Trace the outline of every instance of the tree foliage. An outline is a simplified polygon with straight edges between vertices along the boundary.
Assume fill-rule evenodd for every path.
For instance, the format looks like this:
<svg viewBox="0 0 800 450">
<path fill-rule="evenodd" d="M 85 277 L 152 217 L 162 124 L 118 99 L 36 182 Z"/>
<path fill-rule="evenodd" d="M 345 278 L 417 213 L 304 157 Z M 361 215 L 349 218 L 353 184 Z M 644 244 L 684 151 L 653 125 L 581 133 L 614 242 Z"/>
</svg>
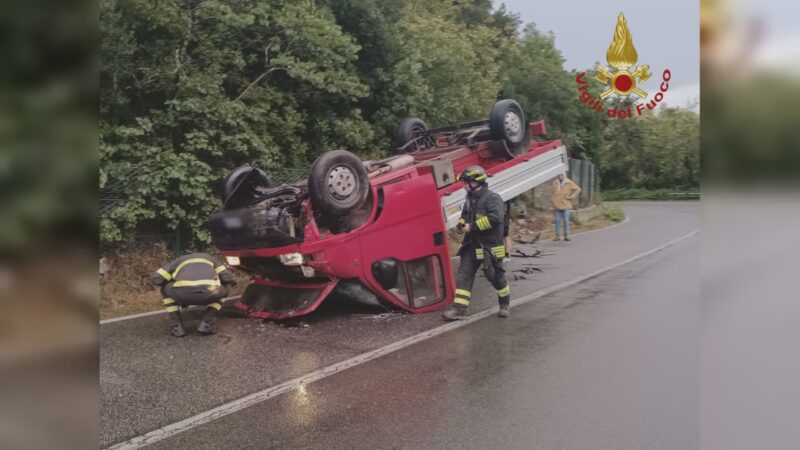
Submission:
<svg viewBox="0 0 800 450">
<path fill-rule="evenodd" d="M 652 114 L 632 119 L 615 119 L 607 121 L 604 131 L 604 142 L 598 148 L 598 163 L 602 186 L 609 189 L 630 188 L 661 189 L 699 188 L 700 155 L 699 116 L 695 112 L 674 108 L 662 108 L 658 114 Z M 622 109 L 632 106 L 632 102 L 628 100 L 615 103 L 615 107 Z"/>
</svg>

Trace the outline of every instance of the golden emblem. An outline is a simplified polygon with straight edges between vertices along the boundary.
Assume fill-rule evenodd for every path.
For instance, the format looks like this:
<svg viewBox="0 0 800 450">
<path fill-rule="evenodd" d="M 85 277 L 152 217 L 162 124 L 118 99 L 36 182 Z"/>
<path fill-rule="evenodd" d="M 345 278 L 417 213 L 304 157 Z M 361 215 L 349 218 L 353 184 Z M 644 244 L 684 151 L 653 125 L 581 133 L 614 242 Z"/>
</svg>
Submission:
<svg viewBox="0 0 800 450">
<path fill-rule="evenodd" d="M 637 87 L 637 84 L 643 83 L 652 76 L 648 73 L 649 65 L 642 65 L 637 67 L 632 71 L 628 70 L 637 62 L 638 55 L 633 43 L 631 34 L 624 16 L 621 12 L 618 17 L 613 40 L 608 49 L 606 56 L 608 64 L 616 69 L 614 73 L 606 67 L 600 66 L 596 68 L 595 79 L 609 88 L 600 94 L 601 99 L 608 97 L 612 92 L 621 96 L 626 96 L 633 93 L 642 98 L 647 98 L 647 92 Z"/>
</svg>

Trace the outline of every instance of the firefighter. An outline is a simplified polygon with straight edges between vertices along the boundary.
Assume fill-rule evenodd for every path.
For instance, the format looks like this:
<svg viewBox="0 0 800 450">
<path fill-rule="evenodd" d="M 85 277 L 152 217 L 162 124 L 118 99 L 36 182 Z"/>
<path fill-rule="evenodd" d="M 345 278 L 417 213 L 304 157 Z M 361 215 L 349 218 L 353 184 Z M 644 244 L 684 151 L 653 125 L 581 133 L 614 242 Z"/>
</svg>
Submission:
<svg viewBox="0 0 800 450">
<path fill-rule="evenodd" d="M 510 289 L 505 277 L 503 262 L 506 253 L 503 236 L 505 227 L 504 221 L 505 211 L 504 202 L 498 194 L 488 190 L 486 172 L 479 166 L 468 166 L 459 176 L 467 192 L 467 198 L 457 225 L 457 233 L 465 235 L 459 251 L 460 263 L 456 278 L 456 290 L 454 304 L 442 314 L 446 320 L 457 320 L 465 318 L 471 295 L 471 290 L 477 270 L 482 266 L 487 279 L 496 290 L 499 306 L 498 317 L 509 318 Z"/>
<path fill-rule="evenodd" d="M 215 313 L 221 309 L 222 305 L 220 300 L 228 294 L 230 286 L 236 285 L 233 274 L 224 266 L 220 264 L 210 255 L 203 253 L 192 253 L 183 256 L 169 263 L 155 272 L 152 277 L 152 283 L 161 289 L 163 303 L 168 314 L 168 333 L 176 337 L 186 336 L 179 309 L 194 305 L 207 306 L 206 310 L 197 329 L 198 333 L 205 334 L 214 334 L 216 330 Z"/>
</svg>

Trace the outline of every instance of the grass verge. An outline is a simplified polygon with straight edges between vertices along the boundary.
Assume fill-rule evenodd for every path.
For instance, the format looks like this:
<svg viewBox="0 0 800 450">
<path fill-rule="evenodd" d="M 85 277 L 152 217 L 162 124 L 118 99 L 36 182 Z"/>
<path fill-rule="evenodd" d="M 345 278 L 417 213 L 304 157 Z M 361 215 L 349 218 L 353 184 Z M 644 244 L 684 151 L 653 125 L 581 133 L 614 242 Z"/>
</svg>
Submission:
<svg viewBox="0 0 800 450">
<path fill-rule="evenodd" d="M 698 188 L 680 190 L 660 189 L 652 190 L 648 189 L 627 188 L 623 189 L 606 190 L 602 192 L 602 196 L 605 201 L 638 200 L 699 200 L 700 196 L 700 192 Z"/>
<path fill-rule="evenodd" d="M 571 235 L 591 231 L 608 227 L 616 224 L 624 220 L 625 216 L 624 210 L 620 207 L 615 205 L 603 205 L 601 215 L 583 224 L 570 223 L 570 231 Z M 540 239 L 546 240 L 555 238 L 554 225 L 554 219 L 550 217 L 548 228 L 542 232 Z"/>
</svg>

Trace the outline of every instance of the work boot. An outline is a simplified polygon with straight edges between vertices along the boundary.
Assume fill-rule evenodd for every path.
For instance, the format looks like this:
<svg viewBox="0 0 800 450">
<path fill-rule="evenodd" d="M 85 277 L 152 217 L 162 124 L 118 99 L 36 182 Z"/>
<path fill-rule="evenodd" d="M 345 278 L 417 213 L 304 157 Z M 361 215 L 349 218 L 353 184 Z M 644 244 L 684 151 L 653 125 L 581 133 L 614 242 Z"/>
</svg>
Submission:
<svg viewBox="0 0 800 450">
<path fill-rule="evenodd" d="M 215 310 L 212 308 L 208 308 L 205 313 L 201 321 L 198 326 L 197 331 L 199 333 L 208 335 L 216 333 L 216 321 L 214 316 Z"/>
<path fill-rule="evenodd" d="M 498 313 L 498 317 L 503 318 L 508 318 L 510 315 L 510 306 L 507 304 L 500 304 Z"/>
<path fill-rule="evenodd" d="M 569 237 L 566 235 L 564 237 L 564 241 L 570 241 Z"/>
<path fill-rule="evenodd" d="M 183 326 L 181 318 L 179 312 L 168 313 L 168 328 L 167 330 L 170 335 L 176 337 L 182 337 L 186 335 L 186 332 Z"/>
<path fill-rule="evenodd" d="M 442 314 L 443 318 L 450 321 L 460 320 L 467 317 L 467 307 L 463 305 L 458 304 L 454 304 Z"/>
<path fill-rule="evenodd" d="M 559 235 L 555 235 L 555 239 L 554 237 L 553 241 L 559 241 L 560 239 Z"/>
</svg>

